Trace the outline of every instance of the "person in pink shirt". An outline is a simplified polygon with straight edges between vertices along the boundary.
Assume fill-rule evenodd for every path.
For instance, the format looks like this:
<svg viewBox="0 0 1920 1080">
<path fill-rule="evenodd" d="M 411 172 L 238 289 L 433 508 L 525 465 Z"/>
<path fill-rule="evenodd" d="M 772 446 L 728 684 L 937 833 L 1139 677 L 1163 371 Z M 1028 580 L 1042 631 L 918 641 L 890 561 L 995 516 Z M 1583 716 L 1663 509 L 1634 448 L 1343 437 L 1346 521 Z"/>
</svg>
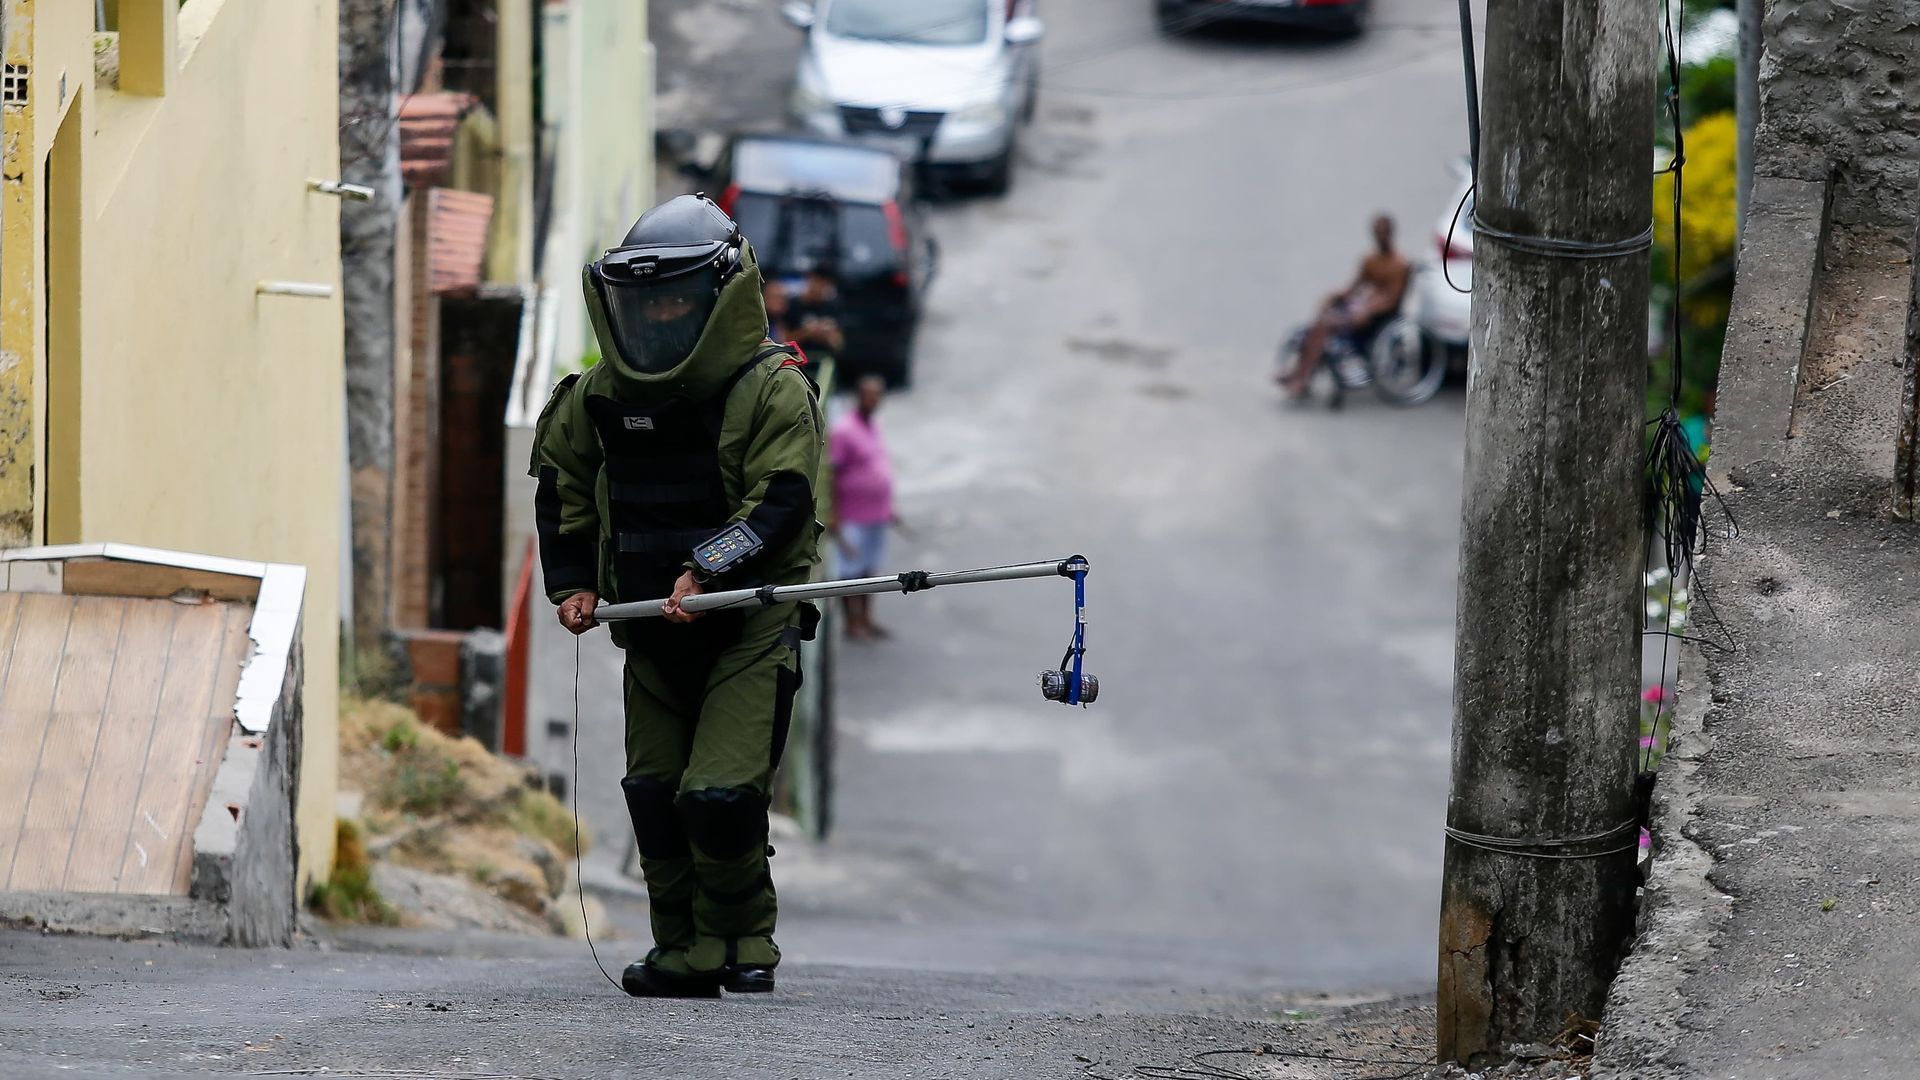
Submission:
<svg viewBox="0 0 1920 1080">
<path fill-rule="evenodd" d="M 867 376 L 858 383 L 856 408 L 845 413 L 834 425 L 828 438 L 833 474 L 833 536 L 840 555 L 836 576 L 848 578 L 882 575 L 888 530 L 898 520 L 894 511 L 891 462 L 875 416 L 885 393 L 885 381 L 877 376 Z M 871 596 L 846 597 L 847 637 L 858 641 L 889 636 L 871 617 Z"/>
</svg>

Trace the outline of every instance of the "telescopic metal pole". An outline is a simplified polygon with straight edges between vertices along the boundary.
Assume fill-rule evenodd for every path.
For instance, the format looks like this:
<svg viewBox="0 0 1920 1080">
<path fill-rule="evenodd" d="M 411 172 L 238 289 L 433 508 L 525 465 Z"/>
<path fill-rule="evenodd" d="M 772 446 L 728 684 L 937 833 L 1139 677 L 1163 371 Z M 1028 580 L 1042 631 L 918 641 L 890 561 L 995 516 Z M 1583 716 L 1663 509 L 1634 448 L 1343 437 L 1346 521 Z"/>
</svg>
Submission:
<svg viewBox="0 0 1920 1080">
<path fill-rule="evenodd" d="M 1077 555 L 1066 559 L 943 573 L 911 574 L 819 582 L 699 594 L 685 599 L 681 605 L 684 611 L 695 613 L 792 601 L 910 591 L 939 586 L 1062 576 L 1070 578 L 1089 569 L 1086 559 Z M 600 622 L 660 617 L 667 601 L 663 599 L 599 605 L 593 617 Z"/>
</svg>

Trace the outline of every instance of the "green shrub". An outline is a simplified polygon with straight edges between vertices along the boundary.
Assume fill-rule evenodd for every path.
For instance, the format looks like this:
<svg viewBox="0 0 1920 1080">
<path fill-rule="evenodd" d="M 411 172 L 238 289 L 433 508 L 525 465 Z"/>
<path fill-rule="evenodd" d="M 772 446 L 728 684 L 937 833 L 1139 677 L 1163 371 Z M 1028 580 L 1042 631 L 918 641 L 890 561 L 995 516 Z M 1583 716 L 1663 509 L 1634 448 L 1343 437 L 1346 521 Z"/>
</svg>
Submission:
<svg viewBox="0 0 1920 1080">
<path fill-rule="evenodd" d="M 394 925 L 399 921 L 397 912 L 380 896 L 371 879 L 371 863 L 357 826 L 351 821 L 339 819 L 336 826 L 336 851 L 333 869 L 328 881 L 314 885 L 309 896 L 309 907 L 324 917 L 338 921 L 378 925 Z"/>
<path fill-rule="evenodd" d="M 550 793 L 543 790 L 527 789 L 518 796 L 507 816 L 507 824 L 517 832 L 545 840 L 563 852 L 573 853 L 575 841 L 575 819 L 571 811 Z M 581 829 L 579 840 L 581 853 L 586 852 L 589 836 Z"/>
<path fill-rule="evenodd" d="M 467 785 L 456 762 L 416 748 L 398 753 L 396 767 L 380 794 L 379 803 L 403 812 L 423 816 L 444 812 L 467 795 Z"/>
<path fill-rule="evenodd" d="M 419 742 L 419 733 L 416 725 L 411 719 L 403 718 L 390 727 L 381 739 L 381 746 L 389 754 L 396 755 L 415 749 Z"/>
</svg>

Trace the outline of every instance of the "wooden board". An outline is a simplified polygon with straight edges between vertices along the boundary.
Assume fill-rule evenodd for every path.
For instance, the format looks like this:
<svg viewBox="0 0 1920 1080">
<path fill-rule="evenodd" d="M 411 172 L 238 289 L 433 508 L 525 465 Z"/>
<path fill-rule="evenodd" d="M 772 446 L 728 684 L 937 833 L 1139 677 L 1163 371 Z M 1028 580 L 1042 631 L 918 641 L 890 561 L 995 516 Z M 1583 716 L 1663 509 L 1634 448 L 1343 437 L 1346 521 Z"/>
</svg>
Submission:
<svg viewBox="0 0 1920 1080">
<path fill-rule="evenodd" d="M 58 594 L 20 594 L 7 667 L 0 675 L 0 746 L 6 749 L 0 756 L 0 874 L 9 877 L 20 846 L 22 826 L 51 711 L 68 628 L 76 599 Z"/>
<path fill-rule="evenodd" d="M 98 560 L 74 559 L 64 563 L 63 591 L 70 594 L 122 597 L 169 598 L 182 591 L 200 593 L 221 601 L 252 602 L 258 594 L 259 578 L 157 564 L 103 559 Z"/>
<path fill-rule="evenodd" d="M 188 838 L 200 820 L 235 725 L 233 709 L 241 670 L 254 648 L 247 631 L 251 609 L 229 605 L 220 643 L 210 710 L 202 718 L 193 784 L 190 789 L 183 829 Z M 190 882 L 192 855 L 191 843 L 184 843 L 178 854 L 176 877 L 183 891 Z"/>
<path fill-rule="evenodd" d="M 5 887 L 14 891 L 41 891 L 61 888 L 94 755 L 118 641 L 125 615 L 125 601 L 81 596 L 75 600 L 39 758 L 31 781 L 19 842 Z"/>
<path fill-rule="evenodd" d="M 182 835 L 197 773 L 198 737 L 211 707 L 216 676 L 214 670 L 226 614 L 218 604 L 184 607 L 175 623 L 149 751 L 142 770 L 130 830 L 129 849 L 121 867 L 122 892 L 184 894 L 177 882 L 180 850 L 190 838 Z"/>
<path fill-rule="evenodd" d="M 245 604 L 0 592 L 0 758 L 0 890 L 53 890 L 185 895 L 190 884 L 193 832 L 226 748 L 240 669 L 253 651 L 246 633 L 252 610 Z"/>
<path fill-rule="evenodd" d="M 62 888 L 79 892 L 118 892 L 121 867 L 127 853 L 140 772 L 149 754 L 161 685 L 165 675 L 174 624 L 183 607 L 163 600 L 130 604 L 104 707 L 101 731 Z"/>
</svg>

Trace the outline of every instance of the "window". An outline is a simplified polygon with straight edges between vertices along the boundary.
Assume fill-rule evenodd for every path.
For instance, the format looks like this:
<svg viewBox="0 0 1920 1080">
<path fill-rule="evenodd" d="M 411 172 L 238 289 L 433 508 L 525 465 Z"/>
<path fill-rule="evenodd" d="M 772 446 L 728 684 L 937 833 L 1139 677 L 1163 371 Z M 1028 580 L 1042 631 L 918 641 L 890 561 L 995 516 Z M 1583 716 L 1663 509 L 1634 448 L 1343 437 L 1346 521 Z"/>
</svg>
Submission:
<svg viewBox="0 0 1920 1080">
<path fill-rule="evenodd" d="M 833 0 L 826 19 L 826 32 L 835 36 L 900 44 L 938 45 L 967 45 L 983 43 L 987 38 L 989 10 L 987 0 L 922 0 L 918 3 L 904 4 L 896 0 Z"/>
</svg>

